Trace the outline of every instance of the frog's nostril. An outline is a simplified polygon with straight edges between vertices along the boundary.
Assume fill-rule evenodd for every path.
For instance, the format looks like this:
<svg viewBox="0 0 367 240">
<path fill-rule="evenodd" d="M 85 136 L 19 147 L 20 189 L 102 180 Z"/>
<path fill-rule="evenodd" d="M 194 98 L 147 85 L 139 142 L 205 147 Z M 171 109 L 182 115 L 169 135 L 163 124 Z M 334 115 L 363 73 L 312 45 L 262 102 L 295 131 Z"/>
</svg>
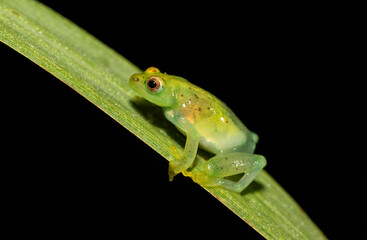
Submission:
<svg viewBox="0 0 367 240">
<path fill-rule="evenodd" d="M 141 80 L 137 77 L 135 77 L 134 76 L 133 81 L 139 82 Z"/>
</svg>

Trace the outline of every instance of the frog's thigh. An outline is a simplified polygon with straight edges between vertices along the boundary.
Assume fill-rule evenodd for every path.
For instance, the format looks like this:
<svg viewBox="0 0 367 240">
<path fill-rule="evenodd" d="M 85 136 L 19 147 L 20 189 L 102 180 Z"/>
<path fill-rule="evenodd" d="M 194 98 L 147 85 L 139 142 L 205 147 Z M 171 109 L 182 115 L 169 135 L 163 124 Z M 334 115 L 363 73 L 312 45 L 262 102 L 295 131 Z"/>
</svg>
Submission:
<svg viewBox="0 0 367 240">
<path fill-rule="evenodd" d="M 266 159 L 262 156 L 249 153 L 237 152 L 232 153 L 221 154 L 214 157 L 210 159 L 207 163 L 207 174 L 211 177 L 217 179 L 216 184 L 222 187 L 233 191 L 240 192 L 248 186 L 255 178 L 261 170 L 266 164 Z M 240 180 L 236 182 L 222 178 L 234 175 L 241 173 L 245 173 Z"/>
</svg>

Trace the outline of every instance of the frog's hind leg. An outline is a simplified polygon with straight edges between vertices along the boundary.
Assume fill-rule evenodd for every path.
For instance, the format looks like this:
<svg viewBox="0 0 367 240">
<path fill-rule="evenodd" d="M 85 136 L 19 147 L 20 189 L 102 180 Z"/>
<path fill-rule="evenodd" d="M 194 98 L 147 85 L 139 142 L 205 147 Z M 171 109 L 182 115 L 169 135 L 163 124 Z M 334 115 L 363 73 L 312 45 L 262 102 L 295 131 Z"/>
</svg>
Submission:
<svg viewBox="0 0 367 240">
<path fill-rule="evenodd" d="M 208 177 L 207 181 L 208 185 L 216 186 L 220 186 L 226 189 L 237 192 L 242 192 L 255 178 L 266 164 L 266 159 L 262 156 L 249 153 L 237 152 L 233 152 L 235 153 L 219 154 L 212 158 L 206 163 L 204 167 L 204 171 Z M 235 175 L 243 173 L 243 175 L 239 181 L 234 181 L 224 178 Z"/>
</svg>

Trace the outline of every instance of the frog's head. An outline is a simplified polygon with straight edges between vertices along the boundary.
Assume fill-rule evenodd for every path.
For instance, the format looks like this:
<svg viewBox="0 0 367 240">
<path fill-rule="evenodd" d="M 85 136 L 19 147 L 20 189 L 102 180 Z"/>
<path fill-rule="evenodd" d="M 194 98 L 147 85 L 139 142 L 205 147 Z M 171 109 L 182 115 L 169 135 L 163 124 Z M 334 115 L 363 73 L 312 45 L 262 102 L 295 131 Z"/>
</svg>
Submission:
<svg viewBox="0 0 367 240">
<path fill-rule="evenodd" d="M 163 73 L 161 73 L 158 68 L 153 67 L 149 67 L 144 73 L 140 73 L 134 74 L 130 77 L 129 83 L 130 87 L 142 97 L 151 102 L 159 106 L 164 107 L 170 107 L 174 105 L 176 101 L 174 94 L 174 86 L 177 84 L 173 81 L 173 76 Z"/>
</svg>

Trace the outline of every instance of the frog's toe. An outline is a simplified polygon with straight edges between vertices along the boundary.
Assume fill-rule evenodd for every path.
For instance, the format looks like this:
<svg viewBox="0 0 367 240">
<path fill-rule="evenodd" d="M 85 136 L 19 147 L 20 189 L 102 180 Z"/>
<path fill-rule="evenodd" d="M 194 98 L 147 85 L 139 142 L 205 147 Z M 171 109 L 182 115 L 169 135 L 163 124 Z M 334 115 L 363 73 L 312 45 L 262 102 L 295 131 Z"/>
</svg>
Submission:
<svg viewBox="0 0 367 240">
<path fill-rule="evenodd" d="M 171 161 L 169 164 L 169 168 L 168 172 L 169 176 L 169 180 L 172 181 L 175 176 L 180 173 L 186 170 L 183 166 L 178 163 L 179 161 L 174 160 L 176 161 Z"/>
<path fill-rule="evenodd" d="M 170 163 L 168 173 L 169 177 L 169 181 L 173 181 L 174 177 L 179 173 L 177 172 L 176 172 L 174 167 L 170 166 L 172 165 Z"/>
<path fill-rule="evenodd" d="M 192 178 L 193 181 L 201 185 L 201 186 L 210 187 L 219 186 L 219 179 L 211 177 L 207 175 L 200 171 L 194 173 L 185 171 L 186 172 L 183 172 L 184 175 L 189 177 Z"/>
</svg>

